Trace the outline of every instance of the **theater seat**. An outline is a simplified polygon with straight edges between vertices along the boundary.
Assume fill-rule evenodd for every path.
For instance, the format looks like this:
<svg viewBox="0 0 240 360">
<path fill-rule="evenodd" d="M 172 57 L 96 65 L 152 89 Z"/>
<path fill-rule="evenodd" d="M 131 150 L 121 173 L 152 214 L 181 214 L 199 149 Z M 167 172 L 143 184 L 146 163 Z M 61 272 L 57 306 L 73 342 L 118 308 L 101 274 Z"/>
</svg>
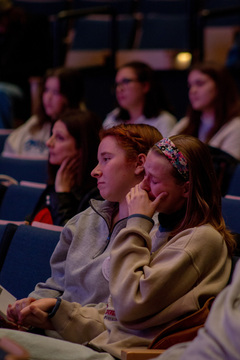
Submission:
<svg viewBox="0 0 240 360">
<path fill-rule="evenodd" d="M 7 188 L 0 206 L 0 220 L 17 221 L 24 221 L 27 215 L 31 214 L 34 210 L 36 206 L 38 201 L 44 190 L 43 188 L 37 188 L 28 186 L 16 185 L 12 184 Z"/>
<path fill-rule="evenodd" d="M 6 157 L 0 156 L 0 174 L 8 175 L 12 177 L 19 182 L 19 181 L 24 180 L 42 183 L 46 183 L 48 175 L 47 174 L 47 169 L 48 163 L 47 159 L 43 159 L 39 160 L 35 159 L 26 159 L 22 158 Z"/>
<path fill-rule="evenodd" d="M 41 281 L 45 281 L 51 274 L 50 265 L 49 261 L 53 251 L 59 239 L 60 231 L 54 231 L 26 225 L 19 225 L 16 230 L 11 240 L 5 239 L 6 242 L 10 241 L 9 247 L 0 272 L 0 284 L 14 296 L 19 299 L 27 296 L 34 288 L 36 284 Z"/>
</svg>

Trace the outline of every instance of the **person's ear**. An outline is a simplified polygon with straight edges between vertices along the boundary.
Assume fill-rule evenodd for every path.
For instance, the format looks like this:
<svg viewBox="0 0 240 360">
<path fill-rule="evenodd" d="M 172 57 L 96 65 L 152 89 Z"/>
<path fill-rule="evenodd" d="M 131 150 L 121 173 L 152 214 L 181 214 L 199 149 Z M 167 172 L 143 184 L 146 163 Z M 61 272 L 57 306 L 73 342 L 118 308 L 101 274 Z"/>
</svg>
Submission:
<svg viewBox="0 0 240 360">
<path fill-rule="evenodd" d="M 135 173 L 137 175 L 142 174 L 140 173 L 144 172 L 144 165 L 146 161 L 146 155 L 144 154 L 139 154 L 137 158 Z"/>
<path fill-rule="evenodd" d="M 190 186 L 189 185 L 189 181 L 188 181 L 184 183 L 183 188 L 183 197 L 188 198 L 189 196 L 189 192 Z"/>
</svg>

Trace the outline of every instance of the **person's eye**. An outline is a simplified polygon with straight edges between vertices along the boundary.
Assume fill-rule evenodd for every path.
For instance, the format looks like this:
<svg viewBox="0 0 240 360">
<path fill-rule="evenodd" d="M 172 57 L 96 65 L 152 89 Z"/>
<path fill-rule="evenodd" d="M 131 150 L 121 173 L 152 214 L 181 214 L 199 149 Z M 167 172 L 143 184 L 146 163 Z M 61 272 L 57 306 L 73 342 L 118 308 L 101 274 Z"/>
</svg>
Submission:
<svg viewBox="0 0 240 360">
<path fill-rule="evenodd" d="M 199 81 L 195 84 L 199 87 L 201 87 L 205 85 L 205 81 Z"/>
<path fill-rule="evenodd" d="M 58 134 L 58 135 L 55 136 L 56 139 L 60 141 L 64 141 L 64 137 L 63 136 Z"/>
<path fill-rule="evenodd" d="M 108 162 L 111 158 L 109 156 L 105 156 L 104 158 L 103 156 L 103 161 L 106 162 Z"/>
<path fill-rule="evenodd" d="M 123 78 L 125 79 L 122 79 L 121 83 L 125 85 L 128 85 L 131 81 L 131 79 Z"/>
</svg>

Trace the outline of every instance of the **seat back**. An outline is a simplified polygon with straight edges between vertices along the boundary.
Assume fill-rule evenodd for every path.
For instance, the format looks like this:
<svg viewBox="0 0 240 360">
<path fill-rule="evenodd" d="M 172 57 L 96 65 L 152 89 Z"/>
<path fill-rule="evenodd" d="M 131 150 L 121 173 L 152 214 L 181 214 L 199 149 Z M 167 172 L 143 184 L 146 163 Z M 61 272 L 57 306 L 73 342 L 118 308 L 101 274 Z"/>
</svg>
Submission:
<svg viewBox="0 0 240 360">
<path fill-rule="evenodd" d="M 15 224 L 11 223 L 7 223 L 5 224 L 0 224 L 0 272 L 2 267 L 10 244 L 13 236 L 18 226 Z"/>
<path fill-rule="evenodd" d="M 29 293 L 33 290 L 36 284 L 41 281 L 45 281 L 51 274 L 51 270 L 49 261 L 53 251 L 59 239 L 60 231 L 54 231 L 27 225 L 19 225 L 16 230 L 10 243 L 0 274 L 0 284 L 17 298 L 22 298 L 27 297 Z"/>
<path fill-rule="evenodd" d="M 234 172 L 229 183 L 228 188 L 226 193 L 230 195 L 240 196 L 240 165 L 239 163 L 236 167 Z"/>
<path fill-rule="evenodd" d="M 34 210 L 44 190 L 43 188 L 38 188 L 27 186 L 18 185 L 12 184 L 7 189 L 4 195 L 2 202 L 0 206 L 0 219 L 4 220 L 15 221 L 24 221 L 27 215 L 31 214 Z"/>
<path fill-rule="evenodd" d="M 43 159 L 39 160 L 32 159 L 16 158 L 6 157 L 0 156 L 0 174 L 8 175 L 12 177 L 18 181 L 25 180 L 34 182 L 45 183 L 47 182 L 48 173 L 47 169 L 48 165 L 48 161 Z"/>
<path fill-rule="evenodd" d="M 13 130 L 11 129 L 1 129 L 0 127 L 0 153 L 2 152 L 4 147 L 5 141 L 6 139 Z"/>
<path fill-rule="evenodd" d="M 234 233 L 240 233 L 240 200 L 223 197 L 222 200 L 222 213 L 226 224 L 229 229 Z"/>
</svg>

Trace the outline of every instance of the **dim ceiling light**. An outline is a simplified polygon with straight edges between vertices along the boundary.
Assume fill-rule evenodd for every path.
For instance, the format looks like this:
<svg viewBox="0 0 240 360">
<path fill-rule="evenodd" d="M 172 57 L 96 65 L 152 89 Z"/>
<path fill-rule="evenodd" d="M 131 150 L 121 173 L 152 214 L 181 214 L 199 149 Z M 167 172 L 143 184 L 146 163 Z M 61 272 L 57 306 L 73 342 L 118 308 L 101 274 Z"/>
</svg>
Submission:
<svg viewBox="0 0 240 360">
<path fill-rule="evenodd" d="M 181 52 L 176 55 L 175 63 L 176 61 L 176 66 L 177 68 L 181 68 L 183 69 L 189 67 L 191 63 L 192 58 L 192 54 L 188 52 Z"/>
</svg>

